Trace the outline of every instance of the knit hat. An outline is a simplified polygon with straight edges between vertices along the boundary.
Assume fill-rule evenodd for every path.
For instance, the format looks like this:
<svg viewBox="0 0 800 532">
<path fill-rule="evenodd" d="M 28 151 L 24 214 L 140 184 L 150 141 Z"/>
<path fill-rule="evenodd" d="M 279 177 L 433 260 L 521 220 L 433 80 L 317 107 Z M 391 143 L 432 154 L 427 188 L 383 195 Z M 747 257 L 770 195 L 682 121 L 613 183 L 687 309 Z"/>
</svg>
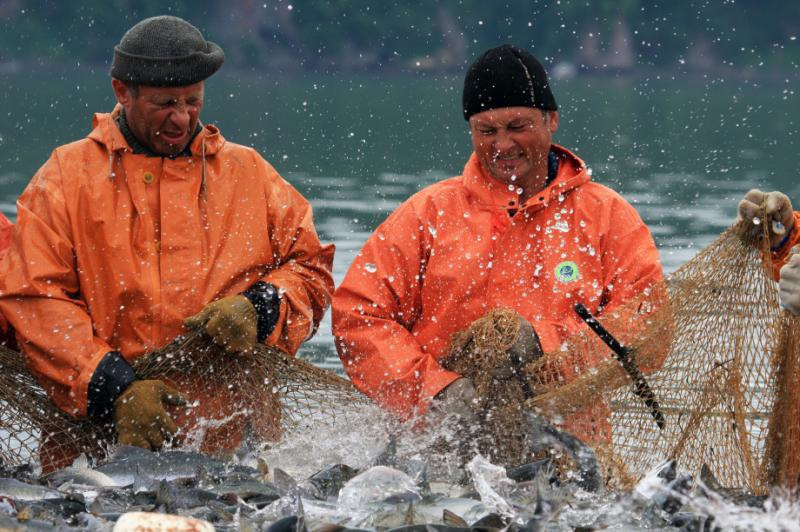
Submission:
<svg viewBox="0 0 800 532">
<path fill-rule="evenodd" d="M 539 61 L 527 51 L 512 45 L 506 44 L 486 51 L 471 65 L 466 75 L 463 94 L 463 115 L 468 120 L 474 114 L 496 108 L 522 106 L 556 111 L 557 105 L 551 91 L 545 70 Z"/>
<path fill-rule="evenodd" d="M 214 43 L 206 40 L 198 29 L 183 19 L 172 16 L 158 16 L 142 20 L 127 31 L 120 42 L 114 49 L 114 55 L 111 67 L 111 76 L 125 82 L 130 82 L 150 86 L 186 86 L 205 80 L 217 71 L 224 61 L 224 53 L 220 47 Z"/>
</svg>

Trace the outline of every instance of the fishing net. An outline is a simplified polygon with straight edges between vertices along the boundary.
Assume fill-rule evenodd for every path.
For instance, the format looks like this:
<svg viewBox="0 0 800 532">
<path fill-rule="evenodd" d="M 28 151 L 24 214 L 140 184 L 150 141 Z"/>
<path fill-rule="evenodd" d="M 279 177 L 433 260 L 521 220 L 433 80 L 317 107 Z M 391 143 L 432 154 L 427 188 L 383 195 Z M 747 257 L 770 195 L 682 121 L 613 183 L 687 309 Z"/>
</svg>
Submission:
<svg viewBox="0 0 800 532">
<path fill-rule="evenodd" d="M 772 279 L 768 249 L 759 249 L 757 242 L 767 242 L 762 226 L 734 226 L 674 273 L 660 286 L 652 287 L 622 307 L 603 312 L 597 319 L 626 347 L 628 371 L 610 355 L 609 347 L 586 326 L 555 351 L 546 353 L 523 369 L 533 396 L 528 399 L 520 379 L 485 371 L 508 361 L 505 353 L 519 327 L 502 308 L 455 338 L 447 365 L 474 380 L 483 404 L 486 435 L 478 444 L 493 460 L 512 465 L 528 459 L 516 421 L 521 403 L 594 446 L 609 486 L 626 489 L 665 458 L 674 458 L 685 471 L 696 475 L 705 463 L 725 486 L 763 494 L 771 485 L 795 486 L 800 469 L 800 393 L 798 380 L 800 320 L 780 309 L 776 284 Z M 230 358 L 203 337 L 191 335 L 136 361 L 135 368 L 141 378 L 162 378 L 192 391 L 199 404 L 189 414 L 191 422 L 212 432 L 219 428 L 216 419 L 206 420 L 196 414 L 222 396 L 226 415 L 247 425 L 256 438 L 267 441 L 320 422 L 333 425 L 370 402 L 345 379 L 268 347 L 260 345 L 251 357 Z M 7 466 L 30 461 L 54 446 L 97 455 L 109 439 L 108 428 L 74 420 L 59 411 L 29 373 L 20 354 L 0 347 L 0 457 Z M 223 440 L 230 435 L 223 430 L 216 437 Z M 631 367 L 644 374 L 632 377 Z"/>
<path fill-rule="evenodd" d="M 370 402 L 348 380 L 269 346 L 258 345 L 252 354 L 245 356 L 228 356 L 203 335 L 191 333 L 162 348 L 133 362 L 137 377 L 144 379 L 161 379 L 173 385 L 194 400 L 189 407 L 173 413 L 179 426 L 192 428 L 180 435 L 184 444 L 204 452 L 235 448 L 246 433 L 255 443 L 275 441 L 284 435 L 304 429 L 307 424 L 334 426 L 341 420 Z M 21 354 L 0 346 L 0 457 L 6 466 L 41 461 L 49 470 L 67 465 L 80 453 L 102 459 L 112 438 L 110 426 L 88 421 L 78 421 L 61 412 L 29 372 Z"/>
<path fill-rule="evenodd" d="M 619 362 L 609 357 L 587 369 L 585 361 L 610 350 L 589 330 L 577 335 L 556 352 L 547 354 L 527 369 L 538 394 L 527 403 L 569 426 L 570 417 L 605 409 L 609 429 L 603 453 L 614 464 L 620 487 L 628 487 L 665 458 L 677 459 L 678 465 L 696 477 L 705 463 L 724 485 L 763 494 L 771 485 L 795 486 L 800 468 L 800 419 L 798 385 L 799 319 L 780 309 L 768 251 L 759 247 L 758 242 L 768 242 L 762 226 L 735 225 L 668 278 L 664 287 L 657 287 L 617 311 L 605 314 L 598 319 L 629 348 L 633 361 L 643 372 L 657 404 L 648 406 Z M 574 379 L 561 380 L 566 366 L 579 368 Z M 663 420 L 663 428 L 658 428 L 656 409 Z"/>
<path fill-rule="evenodd" d="M 475 388 L 476 399 L 475 410 L 479 412 L 480 430 L 473 436 L 471 453 L 475 449 L 495 464 L 502 464 L 508 467 L 518 466 L 533 459 L 527 449 L 525 436 L 519 429 L 523 424 L 523 412 L 521 407 L 526 399 L 524 385 L 513 371 L 509 371 L 509 358 L 506 353 L 512 346 L 520 330 L 520 324 L 514 311 L 500 308 L 490 311 L 487 315 L 476 321 L 466 330 L 456 334 L 451 341 L 448 355 L 440 361 L 444 367 L 471 380 Z M 463 462 L 470 460 L 475 453 L 461 457 Z"/>
<path fill-rule="evenodd" d="M 518 332 L 513 310 L 495 309 L 453 338 L 445 366 L 473 379 L 484 416 L 478 447 L 481 452 L 510 466 L 528 459 L 524 437 L 512 429 L 521 424 L 522 404 L 546 416 L 556 425 L 593 445 L 607 486 L 626 490 L 664 459 L 671 458 L 696 478 L 705 463 L 725 486 L 763 494 L 772 485 L 795 487 L 800 469 L 800 403 L 798 356 L 800 352 L 800 319 L 780 309 L 769 253 L 758 244 L 767 241 L 763 225 L 733 226 L 660 285 L 651 287 L 639 296 L 597 318 L 625 348 L 626 365 L 610 355 L 610 347 L 593 331 L 585 327 L 558 348 L 529 364 L 523 369 L 534 396 L 526 401 L 519 379 L 498 379 L 494 368 L 508 363 L 507 350 Z"/>
</svg>

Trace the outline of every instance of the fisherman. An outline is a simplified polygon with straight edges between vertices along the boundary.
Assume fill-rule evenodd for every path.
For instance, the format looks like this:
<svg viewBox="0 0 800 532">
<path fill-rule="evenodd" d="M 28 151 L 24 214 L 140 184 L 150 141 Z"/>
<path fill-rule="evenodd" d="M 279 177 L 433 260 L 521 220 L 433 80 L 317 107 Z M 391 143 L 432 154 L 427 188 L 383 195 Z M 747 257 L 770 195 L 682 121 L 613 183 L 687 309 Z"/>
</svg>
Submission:
<svg viewBox="0 0 800 532">
<path fill-rule="evenodd" d="M 762 215 L 762 206 L 765 210 L 766 220 L 758 220 L 767 224 L 770 241 L 770 247 L 774 278 L 779 281 L 779 294 L 781 306 L 800 316 L 800 254 L 793 253 L 792 248 L 800 242 L 800 233 L 797 229 L 797 223 L 800 218 L 800 212 L 794 211 L 789 197 L 784 193 L 777 191 L 767 193 L 757 189 L 751 189 L 738 204 L 738 219 L 752 223 Z"/>
<path fill-rule="evenodd" d="M 201 330 L 232 357 L 246 357 L 256 342 L 264 342 L 293 355 L 315 331 L 331 299 L 333 246 L 319 243 L 309 202 L 278 174 L 255 150 L 227 141 L 216 127 L 199 122 L 204 100 L 204 82 L 223 65 L 224 52 L 187 21 L 171 16 L 158 16 L 135 23 L 114 49 L 110 74 L 117 105 L 110 114 L 96 114 L 88 138 L 56 148 L 18 200 L 18 224 L 9 254 L 0 271 L 0 308 L 13 326 L 32 372 L 60 408 L 73 417 L 113 421 L 118 442 L 153 449 L 161 447 L 190 416 L 207 431 L 199 449 L 208 454 L 235 448 L 241 438 L 244 420 L 256 417 L 229 412 L 233 390 L 211 380 L 200 383 L 203 396 L 193 396 L 191 390 L 179 392 L 160 380 L 138 380 L 129 363 L 192 329 Z M 42 457 L 46 469 L 69 463 L 69 452 L 59 451 L 59 456 Z M 171 408 L 187 400 L 196 404 L 191 410 Z M 272 405 L 256 405 L 259 416 Z M 52 448 L 64 447 L 68 442 L 59 441 Z"/>
<path fill-rule="evenodd" d="M 559 125 L 559 112 L 543 66 L 531 53 L 510 44 L 486 50 L 467 70 L 463 93 L 463 116 L 468 122 L 474 150 L 461 175 L 430 185 L 403 203 L 372 233 L 335 293 L 333 304 L 333 330 L 339 355 L 354 384 L 384 407 L 406 418 L 424 412 L 432 404 L 438 411 L 464 411 L 475 397 L 474 383 L 440 365 L 452 336 L 497 307 L 513 308 L 526 325 L 519 334 L 537 335 L 544 352 L 553 351 L 576 332 L 588 330 L 573 310 L 574 303 L 582 303 L 597 316 L 608 315 L 664 279 L 654 239 L 636 211 L 618 193 L 592 181 L 585 163 L 569 150 L 552 142 Z M 600 419 L 608 413 L 598 405 L 569 419 L 564 427 L 585 441 L 608 441 L 611 428 Z M 608 357 L 608 349 L 563 369 L 558 378 L 568 380 Z M 536 341 L 525 341 L 536 352 Z"/>
</svg>

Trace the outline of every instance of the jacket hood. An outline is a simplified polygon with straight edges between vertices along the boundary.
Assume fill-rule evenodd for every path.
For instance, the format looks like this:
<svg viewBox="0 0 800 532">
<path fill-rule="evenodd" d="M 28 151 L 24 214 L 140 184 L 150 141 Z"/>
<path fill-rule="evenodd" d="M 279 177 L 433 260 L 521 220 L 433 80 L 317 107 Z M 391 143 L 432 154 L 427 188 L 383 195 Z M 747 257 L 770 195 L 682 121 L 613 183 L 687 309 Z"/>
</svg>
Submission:
<svg viewBox="0 0 800 532">
<path fill-rule="evenodd" d="M 114 121 L 121 111 L 121 107 L 118 103 L 111 113 L 95 113 L 92 122 L 93 129 L 87 137 L 105 146 L 110 153 L 123 150 L 133 151 Z M 204 152 L 206 157 L 216 154 L 224 146 L 225 140 L 218 128 L 212 125 L 206 125 L 201 123 L 202 129 L 191 142 L 190 150 L 193 155 L 202 153 L 204 144 Z"/>
<path fill-rule="evenodd" d="M 526 209 L 541 205 L 545 205 L 558 196 L 565 194 L 590 181 L 590 176 L 583 160 L 569 150 L 557 144 L 551 144 L 551 149 L 558 156 L 559 166 L 557 176 L 551 183 L 528 200 L 519 208 Z M 470 192 L 481 203 L 491 207 L 507 209 L 511 205 L 517 205 L 518 195 L 514 192 L 509 190 L 505 184 L 493 178 L 478 160 L 477 155 L 473 152 L 465 167 L 462 175 L 464 184 Z"/>
</svg>

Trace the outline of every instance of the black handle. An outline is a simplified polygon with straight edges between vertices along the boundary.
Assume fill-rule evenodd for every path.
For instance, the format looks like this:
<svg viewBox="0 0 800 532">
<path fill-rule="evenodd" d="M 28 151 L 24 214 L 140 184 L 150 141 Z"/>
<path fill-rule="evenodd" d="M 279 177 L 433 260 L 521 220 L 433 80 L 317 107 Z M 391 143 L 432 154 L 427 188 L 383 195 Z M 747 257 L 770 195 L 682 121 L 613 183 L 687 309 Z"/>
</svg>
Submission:
<svg viewBox="0 0 800 532">
<path fill-rule="evenodd" d="M 665 425 L 665 420 L 654 394 L 641 371 L 636 365 L 630 355 L 631 350 L 620 344 L 609 331 L 604 328 L 582 303 L 575 303 L 574 310 L 581 318 L 600 338 L 612 351 L 615 357 L 620 363 L 633 382 L 635 395 L 641 398 L 649 409 L 659 428 L 663 429 Z"/>
</svg>

